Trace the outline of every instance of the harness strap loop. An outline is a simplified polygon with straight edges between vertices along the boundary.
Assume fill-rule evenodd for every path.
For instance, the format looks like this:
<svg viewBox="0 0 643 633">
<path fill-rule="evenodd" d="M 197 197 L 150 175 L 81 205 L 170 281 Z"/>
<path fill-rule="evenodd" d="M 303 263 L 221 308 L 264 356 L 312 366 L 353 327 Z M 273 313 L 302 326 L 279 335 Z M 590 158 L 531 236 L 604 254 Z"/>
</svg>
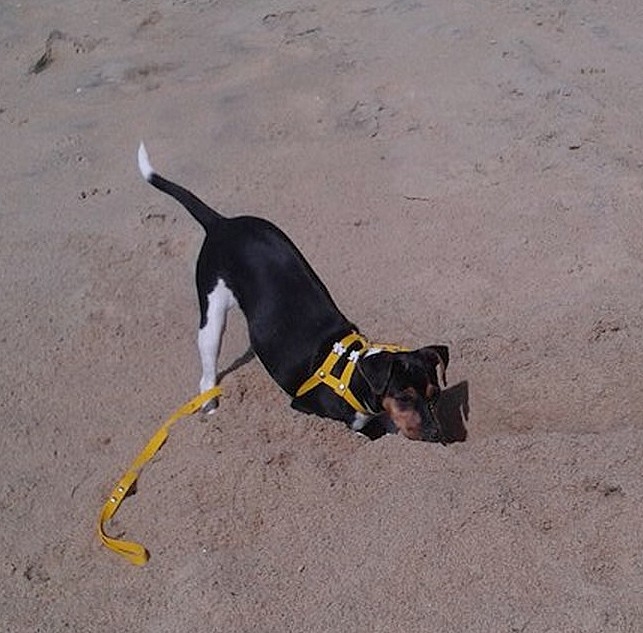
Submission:
<svg viewBox="0 0 643 633">
<path fill-rule="evenodd" d="M 105 546 L 126 558 L 130 562 L 136 565 L 143 565 L 149 560 L 149 553 L 142 544 L 110 537 L 105 532 L 105 523 L 113 517 L 124 499 L 135 483 L 143 466 L 152 459 L 168 438 L 170 427 L 180 419 L 194 413 L 210 400 L 221 395 L 221 388 L 217 386 L 200 394 L 175 411 L 150 440 L 146 446 L 136 458 L 130 467 L 117 483 L 108 499 L 103 506 L 98 523 L 98 532 L 100 540 Z"/>
</svg>

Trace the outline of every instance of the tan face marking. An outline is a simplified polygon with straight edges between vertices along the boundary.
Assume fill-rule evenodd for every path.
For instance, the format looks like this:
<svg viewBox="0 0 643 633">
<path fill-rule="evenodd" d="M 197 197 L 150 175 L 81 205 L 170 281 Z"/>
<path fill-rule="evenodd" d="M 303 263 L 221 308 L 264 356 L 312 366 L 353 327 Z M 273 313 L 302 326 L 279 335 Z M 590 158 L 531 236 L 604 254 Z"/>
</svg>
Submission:
<svg viewBox="0 0 643 633">
<path fill-rule="evenodd" d="M 426 394 L 425 394 L 427 399 L 430 400 L 438 393 L 438 388 L 428 382 L 426 390 Z"/>
<path fill-rule="evenodd" d="M 399 431 L 408 438 L 412 440 L 422 440 L 422 420 L 420 415 L 413 407 L 403 406 L 399 401 L 392 397 L 388 396 L 383 399 L 382 403 L 384 408 Z M 409 391 L 417 398 L 417 393 L 412 389 L 405 391 Z"/>
</svg>

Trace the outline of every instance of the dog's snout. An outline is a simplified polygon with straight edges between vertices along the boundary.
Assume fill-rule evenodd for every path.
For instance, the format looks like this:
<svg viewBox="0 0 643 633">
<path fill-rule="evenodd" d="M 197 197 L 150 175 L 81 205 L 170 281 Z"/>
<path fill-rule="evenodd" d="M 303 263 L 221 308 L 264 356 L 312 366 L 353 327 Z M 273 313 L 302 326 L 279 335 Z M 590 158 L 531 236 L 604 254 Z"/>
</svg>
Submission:
<svg viewBox="0 0 643 633">
<path fill-rule="evenodd" d="M 438 398 L 436 394 L 430 401 L 419 397 L 414 399 L 389 397 L 384 399 L 383 404 L 397 430 L 409 439 L 418 441 L 439 442 L 444 443 L 445 439 L 435 408 Z"/>
<path fill-rule="evenodd" d="M 444 444 L 446 440 L 443 430 L 436 411 L 437 397 L 424 403 L 423 412 L 423 422 L 424 440 L 431 442 L 440 442 Z"/>
</svg>

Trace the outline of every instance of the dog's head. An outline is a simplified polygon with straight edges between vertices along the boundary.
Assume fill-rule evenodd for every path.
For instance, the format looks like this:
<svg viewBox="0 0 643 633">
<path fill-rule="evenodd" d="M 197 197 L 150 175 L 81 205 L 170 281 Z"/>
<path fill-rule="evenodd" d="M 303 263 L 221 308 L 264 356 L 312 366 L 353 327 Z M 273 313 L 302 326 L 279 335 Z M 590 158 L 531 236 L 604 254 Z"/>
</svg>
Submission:
<svg viewBox="0 0 643 633">
<path fill-rule="evenodd" d="M 428 346 L 415 351 L 405 352 L 388 352 L 384 351 L 362 357 L 357 364 L 359 372 L 377 398 L 397 429 L 409 439 L 435 442 L 446 440 L 435 411 L 442 387 L 446 386 L 446 370 L 449 360 L 449 352 L 447 346 Z"/>
</svg>

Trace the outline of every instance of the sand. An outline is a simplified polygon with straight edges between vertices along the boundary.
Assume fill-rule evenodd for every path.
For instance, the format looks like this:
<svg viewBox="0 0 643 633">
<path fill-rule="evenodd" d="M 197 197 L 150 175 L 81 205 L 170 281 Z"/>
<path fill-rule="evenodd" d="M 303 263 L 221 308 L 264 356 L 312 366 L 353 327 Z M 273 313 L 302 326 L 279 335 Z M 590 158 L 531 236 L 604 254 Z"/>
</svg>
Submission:
<svg viewBox="0 0 643 633">
<path fill-rule="evenodd" d="M 0 631 L 281 632 L 639 632 L 643 630 L 643 391 L 643 213 L 643 15 L 638 2 L 495 0 L 489 2 L 157 0 L 146 2 L 77 0 L 61 3 L 33 0 L 0 7 L 1 258 Z M 158 171 L 190 188 L 226 215 L 250 213 L 274 220 L 300 246 L 347 316 L 372 339 L 412 346 L 439 343 L 451 346 L 450 386 L 440 406 L 458 441 L 442 447 L 391 436 L 371 443 L 340 424 L 297 414 L 257 361 L 243 356 L 249 345 L 242 314 L 232 313 L 222 355 L 224 395 L 216 415 L 182 420 L 109 526 L 110 533 L 143 542 L 152 553 L 148 565 L 136 568 L 100 545 L 95 532 L 97 516 L 114 483 L 168 414 L 197 391 L 200 369 L 196 348 L 197 304 L 192 276 L 202 230 L 180 206 L 142 181 L 134 158 L 142 138 Z"/>
</svg>

